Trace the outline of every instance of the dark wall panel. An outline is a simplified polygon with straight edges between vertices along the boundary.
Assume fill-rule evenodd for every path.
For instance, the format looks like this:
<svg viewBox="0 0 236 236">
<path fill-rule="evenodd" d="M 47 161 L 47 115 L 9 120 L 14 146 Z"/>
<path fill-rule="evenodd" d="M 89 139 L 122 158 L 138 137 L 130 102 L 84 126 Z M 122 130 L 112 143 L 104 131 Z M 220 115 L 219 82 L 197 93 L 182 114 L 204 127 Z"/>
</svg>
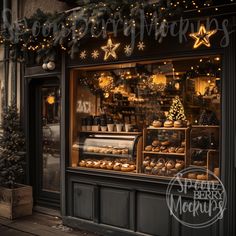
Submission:
<svg viewBox="0 0 236 236">
<path fill-rule="evenodd" d="M 212 225 L 206 227 L 196 228 L 184 226 L 183 224 L 180 224 L 181 230 L 181 236 L 218 236 L 218 222 L 217 222 Z M 193 224 L 198 224 L 204 222 L 204 221 L 207 222 L 209 221 L 209 217 L 204 217 L 202 214 L 201 219 L 201 221 L 200 221 L 196 219 L 200 219 L 198 217 L 194 217 L 193 214 L 187 213 L 186 213 L 180 218 L 185 222 L 190 222 Z"/>
<path fill-rule="evenodd" d="M 74 192 L 73 190 L 74 196 L 73 202 L 74 204 L 74 216 L 77 217 L 89 220 L 92 220 L 93 218 L 93 200 L 94 190 L 92 185 L 80 184 L 81 183 L 76 183 L 73 185 Z"/>
<path fill-rule="evenodd" d="M 137 196 L 137 230 L 140 232 L 152 235 L 163 236 L 171 235 L 170 234 L 172 225 L 171 224 L 169 213 L 169 210 L 167 206 L 165 196 L 158 196 L 153 194 L 143 193 L 139 192 Z"/>
<path fill-rule="evenodd" d="M 101 188 L 100 191 L 100 219 L 101 223 L 115 226 L 125 228 L 129 228 L 129 215 L 130 195 L 129 191 L 125 190 L 116 189 L 110 188 Z"/>
</svg>

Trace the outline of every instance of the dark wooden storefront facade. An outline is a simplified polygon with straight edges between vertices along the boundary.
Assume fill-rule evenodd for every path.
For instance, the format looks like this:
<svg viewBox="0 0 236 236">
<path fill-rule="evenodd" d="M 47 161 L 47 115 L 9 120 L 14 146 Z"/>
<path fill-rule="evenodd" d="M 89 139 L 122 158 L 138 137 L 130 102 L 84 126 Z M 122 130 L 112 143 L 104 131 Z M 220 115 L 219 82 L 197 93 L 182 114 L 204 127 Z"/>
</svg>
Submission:
<svg viewBox="0 0 236 236">
<path fill-rule="evenodd" d="M 235 211 L 236 149 L 236 141 L 235 137 L 236 125 L 235 109 L 236 105 L 236 84 L 235 80 L 236 72 L 236 48 L 235 33 L 231 33 L 229 47 L 223 48 L 219 45 L 223 34 L 219 33 L 212 40 L 211 48 L 202 47 L 193 50 L 193 41 L 189 40 L 180 44 L 177 38 L 168 37 L 160 44 L 150 37 L 146 39 L 148 43 L 145 52 L 136 52 L 130 58 L 119 56 L 119 60 L 113 60 L 106 62 L 102 61 L 94 63 L 86 60 L 82 62 L 79 58 L 71 60 L 65 53 L 57 63 L 56 69 L 52 72 L 46 72 L 39 67 L 26 67 L 24 77 L 22 81 L 24 98 L 23 103 L 25 124 L 28 142 L 28 163 L 34 154 L 32 141 L 33 137 L 29 107 L 31 96 L 30 87 L 32 82 L 45 78 L 55 78 L 59 80 L 61 92 L 61 124 L 60 128 L 61 166 L 61 188 L 60 203 L 63 222 L 67 225 L 92 230 L 103 235 L 155 235 L 192 236 L 196 235 L 229 236 L 235 234 Z M 171 216 L 166 203 L 166 189 L 169 181 L 164 179 L 131 174 L 111 173 L 95 170 L 74 169 L 69 167 L 69 149 L 70 105 L 69 100 L 70 96 L 69 73 L 71 69 L 112 64 L 128 63 L 147 60 L 166 60 L 176 58 L 191 58 L 205 55 L 221 55 L 222 59 L 222 122 L 221 179 L 225 186 L 227 193 L 227 208 L 224 214 L 224 218 L 209 227 L 200 229 L 194 229 L 183 226 Z M 91 41 L 87 41 L 81 46 L 94 45 L 99 48 L 104 44 L 104 40 L 91 39 Z M 222 18 L 228 18 L 232 27 L 236 24 L 235 17 L 229 15 Z M 114 41 L 124 41 L 128 39 L 114 37 Z M 28 179 L 31 179 L 31 172 L 29 168 Z M 182 219 L 190 217 L 187 213 Z"/>
</svg>

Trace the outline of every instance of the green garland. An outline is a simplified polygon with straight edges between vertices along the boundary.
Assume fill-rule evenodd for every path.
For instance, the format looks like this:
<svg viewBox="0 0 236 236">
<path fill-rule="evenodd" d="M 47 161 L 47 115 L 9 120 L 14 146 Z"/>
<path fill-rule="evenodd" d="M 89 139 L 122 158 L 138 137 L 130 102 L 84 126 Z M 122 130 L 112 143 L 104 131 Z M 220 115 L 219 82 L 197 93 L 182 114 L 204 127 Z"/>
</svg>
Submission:
<svg viewBox="0 0 236 236">
<path fill-rule="evenodd" d="M 47 14 L 38 9 L 32 17 L 21 19 L 18 23 L 0 33 L 0 41 L 12 48 L 11 57 L 16 60 L 23 62 L 29 52 L 33 52 L 37 54 L 37 59 L 38 63 L 54 60 L 59 51 L 67 51 L 72 58 L 79 50 L 81 40 L 92 37 L 104 37 L 113 32 L 112 25 L 109 23 L 104 31 L 104 22 L 111 20 L 116 20 L 119 33 L 122 29 L 124 34 L 128 35 L 129 30 L 133 27 L 139 27 L 140 10 L 144 11 L 148 25 L 154 20 L 157 24 L 177 15 L 179 15 L 187 8 L 203 7 L 212 3 L 212 0 L 202 1 L 195 0 L 195 2 L 191 0 L 180 1 L 178 0 L 151 0 L 147 1 L 123 0 L 120 1 L 110 0 L 99 1 L 95 0 L 87 0 L 83 1 L 78 1 L 78 8 L 74 11 L 62 13 Z M 153 16 L 153 12 L 158 13 Z M 98 34 L 103 30 L 103 34 Z M 84 22 L 88 22 L 87 26 Z M 128 26 L 124 29 L 124 25 Z"/>
</svg>

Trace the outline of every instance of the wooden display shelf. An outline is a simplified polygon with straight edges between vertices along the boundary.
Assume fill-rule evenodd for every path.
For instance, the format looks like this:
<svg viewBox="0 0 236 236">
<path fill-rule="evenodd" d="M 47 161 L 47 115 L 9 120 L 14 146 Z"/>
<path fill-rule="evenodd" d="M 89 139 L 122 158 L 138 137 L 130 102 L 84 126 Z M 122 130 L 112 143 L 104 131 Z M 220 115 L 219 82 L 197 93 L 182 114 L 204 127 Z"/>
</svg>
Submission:
<svg viewBox="0 0 236 236">
<path fill-rule="evenodd" d="M 217 125 L 192 125 L 192 128 L 218 128 L 221 126 Z"/>
<path fill-rule="evenodd" d="M 90 134 L 88 133 L 95 134 L 113 134 L 113 135 L 115 134 L 120 135 L 118 134 L 127 135 L 142 135 L 142 132 L 129 132 L 121 131 L 123 132 L 118 132 L 112 131 L 114 132 L 104 131 L 80 131 L 80 133 Z"/>
<path fill-rule="evenodd" d="M 198 165 L 197 165 L 192 164 L 188 166 L 191 167 L 197 167 L 207 169 L 207 165 L 202 166 Z"/>
<path fill-rule="evenodd" d="M 143 151 L 144 154 L 151 154 L 162 155 L 166 155 L 181 156 L 185 156 L 185 153 L 167 153 L 159 152 L 147 151 Z"/>
<path fill-rule="evenodd" d="M 172 127 L 156 127 L 150 126 L 146 128 L 149 130 L 180 130 L 184 131 L 189 129 L 189 127 L 182 127 L 178 128 Z"/>
<path fill-rule="evenodd" d="M 220 150 L 216 149 L 209 149 L 195 148 L 191 148 L 191 150 L 196 151 L 194 150 L 199 151 L 204 151 L 209 152 L 207 151 L 213 152 L 217 152 Z"/>
<path fill-rule="evenodd" d="M 87 152 L 83 152 L 84 155 L 89 156 L 97 156 L 102 157 L 100 156 L 104 157 L 108 157 L 119 158 L 125 158 L 129 159 L 127 158 L 132 158 L 132 155 L 122 154 L 109 154 L 103 153 Z"/>
</svg>

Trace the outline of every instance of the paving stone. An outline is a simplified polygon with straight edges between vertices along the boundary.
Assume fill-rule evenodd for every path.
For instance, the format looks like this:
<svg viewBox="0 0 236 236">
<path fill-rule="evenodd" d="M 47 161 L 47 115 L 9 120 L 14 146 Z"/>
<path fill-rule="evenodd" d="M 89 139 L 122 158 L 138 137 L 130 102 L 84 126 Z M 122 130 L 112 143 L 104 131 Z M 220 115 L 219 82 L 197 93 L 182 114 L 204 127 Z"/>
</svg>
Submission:
<svg viewBox="0 0 236 236">
<path fill-rule="evenodd" d="M 77 229 L 74 229 L 66 226 L 62 224 L 60 217 L 56 216 L 51 216 L 40 213 L 35 213 L 31 216 L 29 216 L 18 219 L 12 221 L 7 219 L 0 218 L 0 236 L 30 236 L 34 235 L 41 236 L 93 236 L 99 236 L 95 233 L 92 233 Z"/>
<path fill-rule="evenodd" d="M 34 234 L 27 233 L 23 232 L 13 229 L 8 228 L 4 226 L 0 226 L 0 235 L 3 236 L 33 236 Z"/>
</svg>

